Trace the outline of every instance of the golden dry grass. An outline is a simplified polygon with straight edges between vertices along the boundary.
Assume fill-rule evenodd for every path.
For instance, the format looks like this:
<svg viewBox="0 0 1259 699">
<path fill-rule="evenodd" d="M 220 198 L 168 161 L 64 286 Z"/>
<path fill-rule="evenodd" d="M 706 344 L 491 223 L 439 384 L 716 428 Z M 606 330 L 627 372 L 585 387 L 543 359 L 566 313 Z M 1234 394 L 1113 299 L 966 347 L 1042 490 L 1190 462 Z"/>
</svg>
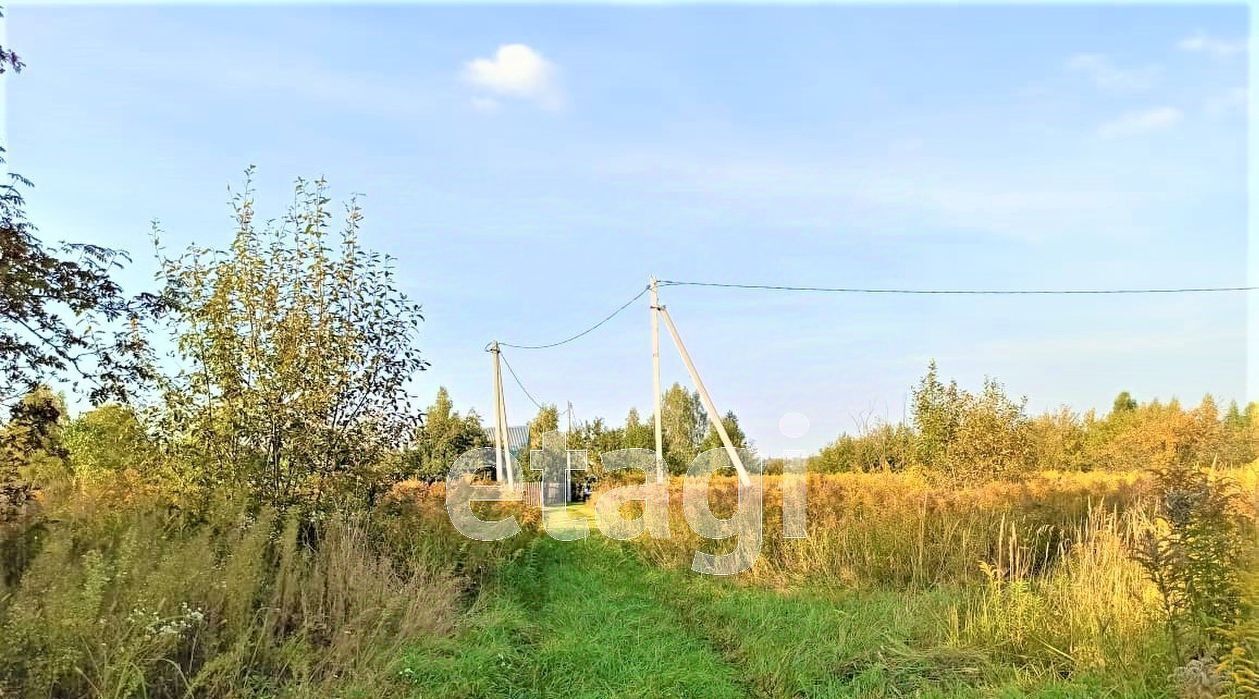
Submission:
<svg viewBox="0 0 1259 699">
<path fill-rule="evenodd" d="M 1003 577 L 1033 574 L 1051 564 L 1080 536 L 1080 527 L 1096 512 L 1121 513 L 1140 505 L 1145 489 L 1145 479 L 1138 474 L 1110 474 L 1044 472 L 1019 482 L 997 482 L 962 488 L 943 487 L 918 474 L 883 473 L 809 474 L 807 484 L 807 539 L 782 538 L 782 476 L 764 476 L 764 538 L 761 555 L 747 578 L 778 586 L 804 581 L 850 586 L 888 586 L 920 588 L 947 583 L 984 583 L 987 569 L 1000 570 Z M 702 540 L 688 529 L 681 513 L 681 479 L 670 483 L 672 539 L 640 542 L 648 557 L 665 565 L 689 565 L 691 553 L 698 549 L 718 552 L 721 544 Z M 716 477 L 709 495 L 715 513 L 731 513 L 735 503 L 736 481 L 730 477 Z"/>
<path fill-rule="evenodd" d="M 981 650 L 986 656 L 1046 675 L 1094 672 L 1140 677 L 1151 667 L 1169 666 L 1172 658 L 1163 633 L 1157 592 L 1129 553 L 1134 538 L 1153 525 L 1153 495 L 1148 475 L 1133 472 L 1041 472 L 1019 481 L 952 488 L 914 473 L 852 473 L 808 476 L 808 538 L 795 540 L 782 539 L 782 478 L 764 477 L 764 539 L 761 555 L 739 583 L 780 588 L 855 588 L 924 591 L 944 587 L 950 600 L 947 613 L 933 625 L 935 642 L 958 649 Z M 681 480 L 670 484 L 672 539 L 635 542 L 645 557 L 667 567 L 688 568 L 695 549 L 718 553 L 730 550 L 729 542 L 704 541 L 688 531 L 681 510 Z M 1243 507 L 1252 517 L 1259 512 L 1259 463 L 1219 472 L 1236 484 Z M 733 478 L 716 478 L 709 498 L 718 516 L 733 512 L 737 484 Z"/>
</svg>

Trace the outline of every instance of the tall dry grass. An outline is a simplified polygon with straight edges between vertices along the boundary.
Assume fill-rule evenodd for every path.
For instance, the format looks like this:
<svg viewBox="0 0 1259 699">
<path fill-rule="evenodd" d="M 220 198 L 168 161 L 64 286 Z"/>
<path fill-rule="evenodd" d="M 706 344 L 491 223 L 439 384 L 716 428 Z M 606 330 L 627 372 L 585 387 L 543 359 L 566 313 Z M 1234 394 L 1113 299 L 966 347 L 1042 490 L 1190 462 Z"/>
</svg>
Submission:
<svg viewBox="0 0 1259 699">
<path fill-rule="evenodd" d="M 1042 472 L 1022 480 L 953 488 L 912 473 L 808 475 L 808 538 L 797 540 L 782 539 L 782 478 L 764 476 L 764 538 L 760 557 L 739 582 L 783 588 L 870 588 L 924 591 L 934 588 L 951 599 L 947 613 L 933 624 L 933 644 L 975 652 L 1037 675 L 1109 674 L 1142 691 L 1163 692 L 1175 662 L 1164 630 L 1158 593 L 1131 555 L 1133 540 L 1155 524 L 1150 480 L 1143 473 L 1082 473 Z M 638 539 L 635 543 L 646 558 L 665 566 L 687 568 L 696 549 L 720 554 L 731 549 L 729 542 L 705 541 L 689 532 L 681 510 L 681 481 L 671 483 L 671 540 Z M 1232 670 L 1239 677 L 1255 671 L 1254 654 L 1259 648 L 1254 622 L 1239 629 Z M 1225 472 L 1241 491 L 1253 518 L 1259 511 L 1259 468 L 1258 464 Z M 734 511 L 736 486 L 733 478 L 717 478 L 710 493 L 710 505 L 719 516 Z"/>
<path fill-rule="evenodd" d="M 852 587 L 875 586 L 919 589 L 942 584 L 983 584 L 988 578 L 987 569 L 998 570 L 1003 577 L 1035 574 L 1053 564 L 1080 535 L 1080 527 L 1095 511 L 1121 513 L 1140 505 L 1145 481 L 1139 474 L 1044 473 L 1020 482 L 997 482 L 962 488 L 943 487 L 922 476 L 902 473 L 807 475 L 807 538 L 785 540 L 782 535 L 782 476 L 764 476 L 764 538 L 760 555 L 745 580 L 780 586 L 804 582 Z M 676 478 L 670 485 L 672 538 L 640 542 L 647 557 L 666 566 L 689 566 L 693 550 L 720 551 L 722 544 L 703 540 L 690 531 L 681 512 L 681 480 Z M 715 477 L 709 497 L 714 513 L 730 513 L 735 506 L 737 482 L 732 478 Z"/>
<path fill-rule="evenodd" d="M 222 506 L 200 518 L 134 502 L 118 509 L 82 493 L 33 526 L 37 541 L 21 559 L 5 559 L 8 586 L 0 592 L 0 696 L 63 697 L 98 696 L 182 697 L 327 696 L 357 690 L 372 693 L 394 681 L 394 666 L 405 644 L 426 637 L 443 637 L 452 630 L 467 586 L 459 551 L 448 549 L 449 524 L 417 506 L 313 522 L 308 519 Z"/>
<path fill-rule="evenodd" d="M 1164 641 L 1156 591 L 1129 553 L 1133 535 L 1150 525 L 1148 514 L 1138 508 L 1123 512 L 1095 509 L 1075 526 L 1053 559 L 1055 564 L 1037 571 L 1023 564 L 1006 570 L 980 565 L 988 579 L 977 594 L 969 595 L 954 608 L 949 627 L 950 642 L 963 646 L 983 648 L 990 655 L 1015 664 L 1032 664 L 1041 672 L 1115 671 L 1138 676 L 1146 669 L 1169 659 Z"/>
</svg>

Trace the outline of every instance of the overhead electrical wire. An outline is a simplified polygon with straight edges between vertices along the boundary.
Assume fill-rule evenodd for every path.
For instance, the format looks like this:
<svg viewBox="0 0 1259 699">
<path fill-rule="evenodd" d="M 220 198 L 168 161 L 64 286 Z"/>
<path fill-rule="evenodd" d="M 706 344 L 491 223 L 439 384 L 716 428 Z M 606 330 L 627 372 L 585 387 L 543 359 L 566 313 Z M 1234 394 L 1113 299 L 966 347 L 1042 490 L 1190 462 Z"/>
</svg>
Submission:
<svg viewBox="0 0 1259 699">
<path fill-rule="evenodd" d="M 1174 287 L 1160 288 L 1064 289 L 920 289 L 898 288 L 802 286 L 670 280 L 658 280 L 656 285 L 670 287 L 693 287 L 811 293 L 911 295 L 1041 295 L 1150 295 L 1242 292 L 1259 291 L 1259 286 Z M 628 300 L 593 325 L 569 337 L 552 343 L 533 345 L 498 342 L 496 346 L 527 350 L 548 349 L 564 345 L 584 337 L 613 319 L 651 290 L 651 285 L 647 285 Z M 516 384 L 533 405 L 541 411 L 545 407 L 527 389 L 505 356 L 500 351 L 499 355 Z M 495 342 L 485 348 L 490 351 Z M 571 404 L 566 411 L 571 413 Z"/>
<path fill-rule="evenodd" d="M 529 402 L 533 404 L 540 411 L 546 408 L 534 396 L 520 379 L 520 375 L 516 374 L 516 370 L 511 368 L 511 363 L 507 359 L 505 355 L 500 352 L 499 357 L 507 369 L 507 373 L 511 374 L 511 378 L 520 387 L 521 393 L 525 393 L 525 398 L 529 398 Z M 568 414 L 569 418 L 573 416 L 573 404 L 569 402 L 569 406 L 560 414 Z"/>
<path fill-rule="evenodd" d="M 693 287 L 790 292 L 885 295 L 1040 295 L 1153 295 L 1208 293 L 1249 292 L 1259 290 L 1259 286 L 1171 287 L 1161 288 L 1027 289 L 923 289 L 903 288 L 806 286 L 667 280 L 659 280 L 657 285 L 668 287 Z M 559 347 L 584 337 L 602 326 L 623 312 L 650 290 L 649 284 L 599 321 L 572 336 L 551 343 L 530 345 L 504 342 L 497 343 L 502 347 L 525 350 L 539 350 Z"/>
<path fill-rule="evenodd" d="M 1148 288 L 1094 289 L 923 289 L 800 286 L 661 280 L 659 286 L 680 286 L 779 291 L 863 294 L 946 295 L 1111 295 L 1246 292 L 1259 290 L 1259 286 Z"/>
<path fill-rule="evenodd" d="M 543 404 L 536 400 L 524 385 L 504 355 L 500 351 L 499 357 L 508 370 L 515 382 L 524 394 L 539 410 L 543 409 Z"/>
<path fill-rule="evenodd" d="M 534 350 L 547 349 L 560 346 L 576 340 L 594 331 L 618 315 L 649 291 L 650 286 L 646 286 L 630 299 L 595 324 L 576 334 L 569 337 L 549 344 L 531 345 L 526 345 L 503 342 L 497 343 L 502 347 L 506 347 L 525 350 Z"/>
</svg>

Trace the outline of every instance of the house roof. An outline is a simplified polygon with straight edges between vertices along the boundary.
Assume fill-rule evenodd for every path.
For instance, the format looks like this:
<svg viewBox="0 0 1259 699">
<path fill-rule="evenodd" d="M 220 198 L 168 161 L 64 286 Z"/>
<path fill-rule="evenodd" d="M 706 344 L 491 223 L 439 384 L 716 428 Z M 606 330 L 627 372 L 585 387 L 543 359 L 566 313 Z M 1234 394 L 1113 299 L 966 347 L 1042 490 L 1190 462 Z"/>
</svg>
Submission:
<svg viewBox="0 0 1259 699">
<path fill-rule="evenodd" d="M 529 430 L 528 425 L 520 425 L 518 426 L 508 426 L 506 429 L 508 449 L 514 452 L 528 448 L 529 440 Z M 485 427 L 485 435 L 492 445 L 494 444 L 496 431 L 494 426 Z"/>
</svg>

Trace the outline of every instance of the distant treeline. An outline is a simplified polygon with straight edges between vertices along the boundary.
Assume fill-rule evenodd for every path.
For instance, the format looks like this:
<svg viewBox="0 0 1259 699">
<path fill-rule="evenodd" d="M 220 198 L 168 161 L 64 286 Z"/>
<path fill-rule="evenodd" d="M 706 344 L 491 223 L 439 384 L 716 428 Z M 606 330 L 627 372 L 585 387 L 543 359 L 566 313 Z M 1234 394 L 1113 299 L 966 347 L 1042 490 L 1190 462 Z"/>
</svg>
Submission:
<svg viewBox="0 0 1259 699">
<path fill-rule="evenodd" d="M 1117 396 L 1109 413 L 1090 411 L 1080 414 L 1066 408 L 1034 416 L 1026 413 L 1026 400 L 1012 400 L 996 380 L 986 379 L 981 391 L 975 394 L 959 387 L 956 382 L 942 383 L 934 362 L 913 391 L 909 421 L 873 425 L 857 435 L 842 435 L 809 461 L 810 468 L 820 472 L 862 472 L 887 470 L 928 469 L 966 480 L 1016 476 L 1037 470 L 1141 470 L 1175 465 L 1228 466 L 1253 462 L 1259 440 L 1259 404 L 1252 402 L 1243 409 L 1233 402 L 1224 411 L 1209 394 L 1196 407 L 1186 409 L 1178 400 L 1139 402 L 1126 391 Z"/>
<path fill-rule="evenodd" d="M 1140 403 L 1127 392 L 1119 393 L 1109 413 L 1077 413 L 1065 408 L 1039 415 L 1028 415 L 1025 399 L 1011 399 L 997 380 L 987 379 L 977 394 L 941 379 L 934 361 L 913 390 L 909 419 L 865 426 L 859 434 L 843 434 L 807 460 L 809 470 L 825 473 L 921 470 L 968 482 L 1015 477 L 1035 471 L 1143 470 L 1176 464 L 1231 466 L 1255 461 L 1259 439 L 1259 404 L 1251 403 L 1243 410 L 1234 402 L 1223 411 L 1209 394 L 1195 407 L 1187 410 L 1176 400 Z M 443 387 L 427 413 L 410 458 L 412 477 L 429 480 L 443 477 L 452 459 L 470 448 L 489 445 L 480 418 L 473 410 L 461 416 Z M 665 458 L 672 473 L 682 473 L 696 454 L 721 445 L 696 394 L 675 383 L 663 396 L 662 421 Z M 628 448 L 654 449 L 653 418 L 631 409 L 622 426 L 611 426 L 603 418 L 574 422 L 569 448 L 587 450 L 597 467 L 599 453 Z M 559 428 L 561 415 L 555 406 L 544 406 L 529 424 L 529 447 L 538 450 L 542 433 Z M 722 421 L 736 446 L 751 447 L 735 414 L 729 411 Z M 772 472 L 780 465 L 771 458 L 765 466 Z"/>
</svg>

